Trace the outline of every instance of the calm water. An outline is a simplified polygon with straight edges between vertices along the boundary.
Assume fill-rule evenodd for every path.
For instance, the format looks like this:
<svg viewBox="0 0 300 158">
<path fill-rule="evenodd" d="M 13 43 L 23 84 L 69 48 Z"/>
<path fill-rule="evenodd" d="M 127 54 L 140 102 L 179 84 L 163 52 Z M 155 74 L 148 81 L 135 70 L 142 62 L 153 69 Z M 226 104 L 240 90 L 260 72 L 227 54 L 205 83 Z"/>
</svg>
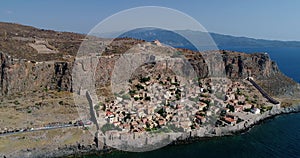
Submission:
<svg viewBox="0 0 300 158">
<path fill-rule="evenodd" d="M 172 146 L 149 152 L 141 153 L 134 153 L 116 152 L 101 156 L 87 156 L 91 158 L 103 157 L 108 158 L 149 158 L 190 157 L 224 157 L 241 158 L 245 157 L 254 158 L 271 158 L 275 157 L 284 158 L 300 158 L 300 113 L 295 114 L 282 115 L 266 121 L 262 124 L 255 127 L 245 134 L 228 137 L 213 138 L 209 140 L 205 140 L 187 145 Z M 281 71 L 298 82 L 300 82 L 300 48 L 223 48 L 223 49 L 239 51 L 248 53 L 259 52 L 268 52 L 272 60 L 276 61 Z"/>
<path fill-rule="evenodd" d="M 259 158 L 263 157 L 270 158 L 293 158 L 300 157 L 300 113 L 294 114 L 282 115 L 266 121 L 262 124 L 254 127 L 251 131 L 244 134 L 228 137 L 213 138 L 209 140 L 205 140 L 187 145 L 172 146 L 149 152 L 141 153 L 134 153 L 116 152 L 106 155 L 97 157 L 110 158 L 153 158 L 190 157 L 224 157 L 241 158 L 245 157 L 254 158 Z M 98 156 L 89 156 L 89 158 L 95 158 Z"/>
</svg>

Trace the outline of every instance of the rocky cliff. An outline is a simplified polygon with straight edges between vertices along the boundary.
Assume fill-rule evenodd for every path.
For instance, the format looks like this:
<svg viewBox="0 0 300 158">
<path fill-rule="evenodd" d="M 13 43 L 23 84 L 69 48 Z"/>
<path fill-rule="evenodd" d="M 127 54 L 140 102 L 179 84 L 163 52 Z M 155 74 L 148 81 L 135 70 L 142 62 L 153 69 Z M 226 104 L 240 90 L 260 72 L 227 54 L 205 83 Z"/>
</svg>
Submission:
<svg viewBox="0 0 300 158">
<path fill-rule="evenodd" d="M 268 93 L 274 96 L 292 96 L 299 95 L 299 85 L 294 81 L 283 74 L 279 69 L 276 62 L 272 61 L 268 53 L 264 53 L 246 54 L 242 53 L 227 51 L 222 51 L 223 61 L 224 61 L 226 74 L 230 79 L 236 79 L 245 78 L 249 76 L 254 78 L 258 84 L 264 88 Z"/>
<path fill-rule="evenodd" d="M 8 95 L 20 92 L 27 91 L 43 90 L 54 89 L 58 90 L 71 91 L 72 89 L 71 83 L 72 79 L 71 75 L 72 67 L 72 63 L 67 62 L 51 61 L 37 62 L 24 59 L 16 59 L 0 51 L 0 75 L 1 79 L 0 84 L 0 95 Z"/>
<path fill-rule="evenodd" d="M 203 78 L 211 76 L 209 69 L 214 70 L 214 72 L 224 73 L 229 79 L 243 79 L 249 76 L 251 76 L 263 86 L 267 92 L 273 95 L 292 95 L 296 93 L 296 83 L 281 73 L 278 68 L 275 62 L 271 61 L 267 54 L 246 54 L 235 52 L 221 52 L 222 58 L 215 58 L 208 64 L 201 54 L 193 52 L 183 51 L 183 52 L 199 77 Z M 68 91 L 80 91 L 81 84 L 72 86 L 72 76 L 73 62 L 61 61 L 45 61 L 39 62 L 13 58 L 7 54 L 0 52 L 0 77 L 1 75 L 0 89 L 1 95 L 6 95 L 16 93 L 23 91 L 45 90 L 50 89 Z M 111 77 L 115 62 L 119 59 L 119 55 L 111 57 L 105 56 L 86 61 L 81 64 L 82 71 L 79 71 L 77 75 L 82 75 L 84 72 L 96 70 L 96 76 L 94 76 L 95 83 L 97 87 L 108 85 L 111 81 Z"/>
<path fill-rule="evenodd" d="M 146 45 L 150 44 L 152 48 L 148 46 L 144 46 L 145 41 L 125 38 L 121 39 L 115 39 L 105 50 L 103 56 L 98 56 L 91 58 L 87 58 L 74 64 L 76 54 L 81 43 L 85 37 L 79 34 L 41 30 L 31 27 L 14 24 L 0 23 L 0 76 L 1 80 L 0 85 L 0 95 L 7 95 L 25 91 L 46 90 L 50 89 L 75 92 L 79 92 L 82 86 L 94 84 L 99 88 L 98 91 L 102 91 L 104 86 L 109 86 L 116 61 L 120 58 L 121 54 L 127 52 L 134 47 L 140 47 L 140 50 L 146 53 L 152 49 L 162 51 L 163 49 L 151 43 L 146 43 Z M 173 55 L 183 55 L 194 69 L 199 78 L 203 78 L 213 76 L 226 76 L 232 80 L 243 79 L 250 76 L 269 93 L 274 96 L 292 96 L 298 93 L 299 87 L 295 82 L 281 73 L 275 62 L 270 59 L 269 55 L 264 53 L 248 54 L 228 51 L 196 52 L 184 49 L 173 49 Z M 78 77 L 92 76 L 92 83 L 84 79 L 79 83 L 72 84 L 72 77 Z M 39 53 L 39 47 L 57 53 Z M 76 69 L 76 73 L 71 74 L 74 67 Z M 172 67 L 181 67 L 177 63 Z M 35 44 L 35 48 L 30 46 Z M 181 65 L 184 70 L 184 65 Z"/>
</svg>

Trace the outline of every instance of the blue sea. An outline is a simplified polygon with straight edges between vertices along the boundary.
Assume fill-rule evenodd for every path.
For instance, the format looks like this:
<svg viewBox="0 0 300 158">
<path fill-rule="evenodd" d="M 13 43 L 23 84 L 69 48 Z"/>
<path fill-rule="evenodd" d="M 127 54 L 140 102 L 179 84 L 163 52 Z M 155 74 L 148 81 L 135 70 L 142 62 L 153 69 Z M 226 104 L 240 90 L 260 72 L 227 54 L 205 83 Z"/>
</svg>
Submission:
<svg viewBox="0 0 300 158">
<path fill-rule="evenodd" d="M 300 113 L 291 114 L 276 116 L 275 118 L 264 121 L 262 124 L 255 126 L 247 133 L 228 137 L 213 138 L 208 140 L 204 140 L 186 145 L 168 146 L 154 151 L 141 153 L 115 152 L 100 156 L 86 156 L 92 158 L 100 157 L 111 158 L 172 158 L 182 157 L 185 158 L 192 157 L 207 158 L 212 157 L 219 158 L 217 157 L 244 158 L 300 158 Z M 249 53 L 258 52 L 268 52 L 272 60 L 276 61 L 281 71 L 298 82 L 300 81 L 300 48 L 242 48 L 234 47 L 232 48 L 223 48 L 221 49 L 232 50 Z"/>
<path fill-rule="evenodd" d="M 98 156 L 87 156 L 90 158 L 95 158 L 99 157 L 108 158 L 178 158 L 198 157 L 209 158 L 216 158 L 220 157 L 225 158 L 229 157 L 232 158 L 300 158 L 300 113 L 296 114 L 291 114 L 278 116 L 273 119 L 267 120 L 260 125 L 254 127 L 248 132 L 244 134 L 227 137 L 211 138 L 213 139 L 205 140 L 186 145 L 169 146 L 150 152 L 138 153 L 118 152 L 114 152 L 106 155 Z"/>
</svg>

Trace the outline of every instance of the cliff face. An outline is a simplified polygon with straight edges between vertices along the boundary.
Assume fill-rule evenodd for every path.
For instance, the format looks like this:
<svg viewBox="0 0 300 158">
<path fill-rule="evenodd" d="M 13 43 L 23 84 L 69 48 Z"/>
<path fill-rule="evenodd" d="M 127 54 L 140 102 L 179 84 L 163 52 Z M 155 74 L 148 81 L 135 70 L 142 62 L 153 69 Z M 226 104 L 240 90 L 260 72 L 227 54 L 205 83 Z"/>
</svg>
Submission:
<svg viewBox="0 0 300 158">
<path fill-rule="evenodd" d="M 198 73 L 199 77 L 203 78 L 210 76 L 225 76 L 231 79 L 244 79 L 250 76 L 258 80 L 270 79 L 275 76 L 281 74 L 276 63 L 270 59 L 269 55 L 264 53 L 248 54 L 236 52 L 228 51 L 212 51 L 200 53 L 196 53 L 188 50 L 180 50 L 183 51 L 186 57 L 194 68 Z"/>
<path fill-rule="evenodd" d="M 74 59 L 82 41 L 86 40 L 84 35 L 72 33 L 49 31 L 51 30 L 41 30 L 16 24 L 0 23 L 0 50 L 5 53 L 0 52 L 0 95 L 3 96 L 25 91 L 45 90 L 49 89 L 75 92 L 77 93 L 84 89 L 95 85 L 98 91 L 102 91 L 101 87 L 109 86 L 111 81 L 111 77 L 117 60 L 122 53 L 126 52 L 134 46 L 142 45 L 145 41 L 126 38 L 115 39 L 110 46 L 106 48 L 104 54 L 107 56 L 82 59 L 78 60 L 74 66 Z M 213 76 L 226 76 L 231 79 L 243 79 L 249 76 L 253 77 L 266 91 L 272 95 L 292 95 L 297 91 L 294 88 L 296 83 L 281 73 L 278 68 L 275 62 L 271 61 L 268 54 L 249 54 L 227 51 L 216 51 L 199 53 L 184 49 L 177 49 L 173 55 L 183 54 L 192 67 L 193 67 L 199 78 L 203 78 Z M 178 63 L 169 63 L 169 66 L 175 67 L 188 75 L 186 65 Z M 53 51 L 45 53 L 39 49 L 42 45 Z M 73 78 L 81 78 L 80 81 L 73 82 Z M 98 39 L 100 42 L 107 41 L 107 39 Z M 141 51 L 148 51 L 146 47 Z M 157 50 L 163 50 L 158 46 Z M 37 47 L 30 47 L 35 44 Z M 137 61 L 130 61 L 134 63 Z"/>
<path fill-rule="evenodd" d="M 0 53 L 0 74 L 1 78 L 0 87 L 0 95 L 7 95 L 23 91 L 46 90 L 48 89 L 79 92 L 82 87 L 94 86 L 93 82 L 100 92 L 102 87 L 110 85 L 112 72 L 113 72 L 115 63 L 119 59 L 120 55 L 107 56 L 90 58 L 85 58 L 84 60 L 77 62 L 75 67 L 76 71 L 72 74 L 74 62 L 48 61 L 40 62 L 28 61 L 24 59 L 15 59 L 3 53 Z M 225 75 L 229 78 L 234 80 L 239 79 L 243 79 L 249 76 L 253 77 L 267 92 L 274 96 L 291 96 L 297 93 L 297 84 L 292 80 L 287 77 L 280 72 L 275 62 L 271 60 L 268 54 L 246 54 L 242 53 L 225 51 L 217 52 L 220 55 L 211 57 L 204 54 L 197 53 L 186 50 L 179 50 L 183 53 L 199 77 L 203 78 L 211 76 L 221 76 Z M 168 66 L 184 70 L 184 65 L 170 63 Z M 77 78 L 81 78 L 82 80 L 74 85 L 72 85 L 72 75 Z"/>
<path fill-rule="evenodd" d="M 234 52 L 223 51 L 223 59 L 225 66 L 226 75 L 231 78 L 245 78 L 249 76 L 251 76 L 259 80 L 262 79 L 267 78 L 280 72 L 279 71 L 279 70 L 276 63 L 271 60 L 268 54 L 262 54 L 264 53 L 258 54 L 259 53 L 253 54 L 246 54 Z"/>
<path fill-rule="evenodd" d="M 299 87 L 297 83 L 283 74 L 279 69 L 276 63 L 270 59 L 270 57 L 267 53 L 263 53 L 247 54 L 235 52 L 223 51 L 223 59 L 225 67 L 225 71 L 227 76 L 232 79 L 241 79 L 245 78 L 249 76 L 254 78 L 259 85 L 268 93 L 274 96 L 294 96 L 299 93 Z"/>
<path fill-rule="evenodd" d="M 115 39 L 105 50 L 105 56 L 92 58 L 80 59 L 74 64 L 74 59 L 80 45 L 84 41 L 88 38 L 80 34 L 47 30 L 43 30 L 31 27 L 16 24 L 4 23 L 0 23 L 0 96 L 8 95 L 24 91 L 46 90 L 48 89 L 79 92 L 82 87 L 93 86 L 100 87 L 98 91 L 102 91 L 101 87 L 110 86 L 111 76 L 114 70 L 116 61 L 119 59 L 120 55 L 135 46 L 140 47 L 145 41 L 126 38 Z M 239 79 L 243 79 L 250 76 L 269 93 L 274 96 L 292 96 L 299 92 L 298 84 L 281 73 L 278 68 L 275 62 L 271 60 L 268 54 L 249 54 L 227 51 L 216 51 L 200 53 L 184 49 L 174 49 L 174 55 L 184 55 L 187 60 L 194 69 L 199 78 L 225 76 L 234 80 Z M 185 73 L 189 73 L 184 64 L 176 63 L 169 63 L 169 66 L 177 70 L 181 69 Z M 164 50 L 157 45 L 152 52 L 158 52 Z M 72 76 L 76 78 L 81 78 L 81 81 L 72 83 Z M 146 52 L 148 48 L 145 47 L 139 50 Z M 101 42 L 110 40 L 97 38 Z M 132 63 L 137 62 L 133 60 Z"/>
<path fill-rule="evenodd" d="M 0 52 L 0 79 L 1 77 L 0 86 L 0 95 L 8 95 L 24 91 L 31 91 L 43 89 L 45 90 L 52 89 L 70 91 L 72 90 L 71 79 L 72 63 L 64 62 L 57 62 L 53 61 L 41 62 L 28 61 L 24 59 L 15 59 L 10 56 Z"/>
</svg>

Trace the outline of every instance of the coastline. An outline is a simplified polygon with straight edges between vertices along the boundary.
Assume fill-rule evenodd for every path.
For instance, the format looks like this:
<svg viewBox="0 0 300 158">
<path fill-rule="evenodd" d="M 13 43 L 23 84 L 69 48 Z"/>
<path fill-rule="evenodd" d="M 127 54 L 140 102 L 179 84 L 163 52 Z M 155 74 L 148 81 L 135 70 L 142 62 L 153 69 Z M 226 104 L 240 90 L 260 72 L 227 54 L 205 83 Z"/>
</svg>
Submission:
<svg viewBox="0 0 300 158">
<path fill-rule="evenodd" d="M 247 123 L 244 121 L 240 123 L 244 123 L 244 126 L 242 128 L 238 128 L 242 126 L 233 126 L 230 128 L 225 129 L 222 133 L 218 134 L 213 134 L 206 136 L 194 136 L 190 134 L 184 134 L 176 140 L 169 144 L 168 146 L 171 146 L 189 144 L 194 143 L 198 141 L 212 139 L 212 138 L 221 137 L 232 136 L 245 133 L 250 131 L 252 127 L 259 125 L 267 120 L 268 120 L 280 115 L 295 113 L 299 113 L 300 111 L 300 105 L 299 103 L 285 108 L 273 109 L 269 111 L 264 113 Z M 101 150 L 97 150 L 95 146 L 89 145 L 87 146 L 78 144 L 76 145 L 68 146 L 61 148 L 59 148 L 53 151 L 40 151 L 36 150 L 34 154 L 34 151 L 25 151 L 21 154 L 24 155 L 28 155 L 28 152 L 31 152 L 30 157 L 79 157 L 91 155 L 97 155 L 110 154 L 108 153 L 119 151 L 119 150 L 106 146 L 102 149 Z"/>
<path fill-rule="evenodd" d="M 245 128 L 234 131 L 229 131 L 229 133 L 218 136 L 206 137 L 189 137 L 188 139 L 184 140 L 177 140 L 173 142 L 170 144 L 168 145 L 175 145 L 188 144 L 203 140 L 206 140 L 214 138 L 221 137 L 233 136 L 246 133 L 250 131 L 255 126 L 263 124 L 266 121 L 275 118 L 276 116 L 285 115 L 296 113 L 300 113 L 300 104 L 298 105 L 294 105 L 291 107 L 278 109 L 280 110 L 275 113 L 271 112 L 265 117 L 260 118 L 259 120 L 254 120 L 256 121 L 251 124 L 248 124 Z"/>
<path fill-rule="evenodd" d="M 85 81 L 79 86 L 73 84 L 73 76 L 72 72 L 74 63 L 73 56 L 74 49 L 86 40 L 84 34 L 58 32 L 9 23 L 2 23 L 6 38 L 2 41 L 4 53 L 0 52 L 2 64 L 2 74 L 3 82 L 2 87 L 3 109 L 2 118 L 0 122 L 5 131 L 21 131 L 20 133 L 14 132 L 7 135 L 0 136 L 0 158 L 5 157 L 83 157 L 87 155 L 98 155 L 111 157 L 115 153 L 131 153 L 106 145 L 108 139 L 100 139 L 98 132 L 91 132 L 94 125 L 86 127 L 84 123 L 80 126 L 57 129 L 52 128 L 46 131 L 26 130 L 42 126 L 48 129 L 48 122 L 53 123 L 72 124 L 77 118 L 78 110 L 85 106 L 81 105 L 74 110 L 73 102 L 74 98 L 72 94 L 77 87 L 79 96 L 85 92 L 81 86 L 85 85 Z M 242 79 L 248 76 L 254 76 L 262 87 L 252 83 L 257 90 L 255 94 L 259 91 L 271 104 L 273 99 L 268 96 L 263 90 L 269 88 L 270 95 L 275 96 L 285 95 L 285 97 L 294 96 L 296 92 L 299 100 L 300 85 L 291 80 L 281 72 L 278 66 L 285 66 L 285 73 L 293 72 L 296 68 L 290 60 L 276 60 L 287 55 L 281 53 L 286 50 L 290 55 L 297 51 L 288 49 L 284 47 L 272 49 L 257 48 L 253 49 L 241 45 L 240 52 L 236 52 L 238 48 L 228 48 L 219 49 L 225 58 L 219 58 L 218 62 L 226 59 L 226 64 L 217 64 L 207 65 L 200 55 L 196 55 L 196 51 L 177 49 L 174 56 L 186 54 L 195 66 L 195 70 L 203 77 L 210 73 L 206 71 L 206 65 L 210 67 L 216 66 L 219 71 L 233 68 L 233 76 L 238 76 Z M 240 111 L 234 112 L 228 112 L 237 113 L 235 123 L 223 124 L 218 127 L 214 126 L 215 120 L 209 118 L 198 126 L 191 133 L 189 128 L 186 133 L 177 133 L 180 137 L 168 142 L 166 148 L 174 148 L 181 145 L 185 147 L 189 144 L 196 144 L 207 141 L 212 142 L 221 138 L 234 138 L 251 133 L 258 127 L 265 127 L 266 122 L 275 122 L 284 115 L 290 117 L 293 112 L 299 119 L 300 109 L 300 102 L 289 102 L 285 104 L 277 105 L 273 108 L 265 107 L 260 107 L 261 111 L 269 110 L 261 113 L 247 112 L 249 108 L 241 110 L 245 117 L 240 119 Z M 115 45 L 108 49 L 107 54 L 99 60 L 99 70 L 106 69 L 100 75 L 100 83 L 110 83 L 109 72 L 114 71 L 113 67 L 124 47 L 136 45 L 146 41 L 124 38 L 119 38 Z M 83 62 L 79 72 L 92 70 L 94 60 Z M 90 103 L 90 114 L 95 115 L 96 104 Z M 45 50 L 41 52 L 39 48 L 45 46 L 50 54 L 45 57 Z M 223 117 L 215 112 L 210 114 L 211 118 Z M 288 127 L 299 127 L 296 120 Z M 255 99 L 255 105 L 260 105 L 260 99 Z M 254 101 L 254 96 L 246 95 L 250 98 L 249 102 Z M 284 134 L 278 133 L 277 136 L 287 136 Z M 140 49 L 149 49 L 141 45 Z M 78 73 L 80 77 L 85 78 L 83 74 Z M 25 43 L 31 47 L 23 47 Z M 251 93 L 254 88 L 250 89 L 246 88 Z M 239 74 L 241 69 L 244 76 Z M 275 130 L 280 127 L 276 124 Z M 65 55 L 66 51 L 70 55 Z M 292 57 L 297 59 L 297 55 Z"/>
</svg>

